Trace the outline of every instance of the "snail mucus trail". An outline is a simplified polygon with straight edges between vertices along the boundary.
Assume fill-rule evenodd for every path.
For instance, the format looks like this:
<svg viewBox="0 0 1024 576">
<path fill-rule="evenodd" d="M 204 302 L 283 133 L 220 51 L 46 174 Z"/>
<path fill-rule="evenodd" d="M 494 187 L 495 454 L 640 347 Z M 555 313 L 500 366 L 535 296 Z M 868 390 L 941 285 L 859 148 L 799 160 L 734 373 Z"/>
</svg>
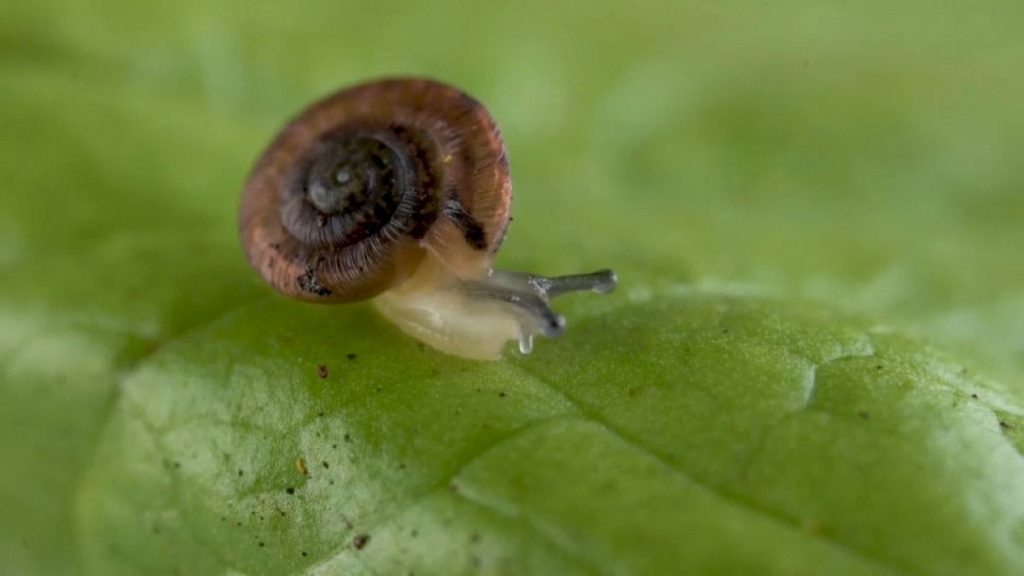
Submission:
<svg viewBox="0 0 1024 576">
<path fill-rule="evenodd" d="M 565 319 L 550 308 L 551 299 L 569 292 L 590 291 L 607 294 L 618 282 L 610 270 L 556 277 L 492 269 L 492 263 L 508 228 L 512 193 L 505 147 L 496 123 L 480 103 L 457 89 L 428 79 L 400 78 L 375 81 L 341 90 L 312 105 L 282 129 L 257 162 L 244 189 L 239 218 L 241 240 L 250 263 L 271 286 L 287 296 L 311 302 L 342 303 L 371 299 L 381 312 L 405 332 L 444 352 L 475 359 L 497 359 L 508 341 L 517 339 L 521 353 L 530 353 L 535 335 L 557 338 L 565 329 Z"/>
</svg>

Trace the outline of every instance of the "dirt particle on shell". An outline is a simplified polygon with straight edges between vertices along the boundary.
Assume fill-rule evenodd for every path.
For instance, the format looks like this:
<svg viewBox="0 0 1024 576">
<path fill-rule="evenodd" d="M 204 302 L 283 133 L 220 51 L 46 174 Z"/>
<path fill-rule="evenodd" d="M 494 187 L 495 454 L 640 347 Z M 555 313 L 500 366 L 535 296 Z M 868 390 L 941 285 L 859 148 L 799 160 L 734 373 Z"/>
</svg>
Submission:
<svg viewBox="0 0 1024 576">
<path fill-rule="evenodd" d="M 362 550 L 367 544 L 369 542 L 370 536 L 366 534 L 361 534 L 354 537 L 352 541 L 352 546 L 357 550 Z"/>
<path fill-rule="evenodd" d="M 298 472 L 304 476 L 308 476 L 309 472 L 304 459 L 300 457 L 295 462 L 295 466 Z"/>
<path fill-rule="evenodd" d="M 318 364 L 317 369 L 318 376 L 322 379 L 328 378 L 329 374 L 329 367 L 325 364 Z"/>
</svg>

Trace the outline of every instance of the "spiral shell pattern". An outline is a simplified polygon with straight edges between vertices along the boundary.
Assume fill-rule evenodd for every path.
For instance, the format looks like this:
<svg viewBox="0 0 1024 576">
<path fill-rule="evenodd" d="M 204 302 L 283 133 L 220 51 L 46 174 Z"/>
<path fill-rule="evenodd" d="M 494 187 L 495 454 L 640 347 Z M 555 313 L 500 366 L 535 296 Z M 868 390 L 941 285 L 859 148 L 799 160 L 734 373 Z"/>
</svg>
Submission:
<svg viewBox="0 0 1024 576">
<path fill-rule="evenodd" d="M 426 257 L 435 258 L 458 278 L 469 279 L 486 276 L 507 229 L 511 199 L 511 185 L 504 143 L 495 123 L 482 104 L 453 87 L 425 79 L 387 79 L 344 89 L 310 106 L 280 132 L 256 164 L 245 187 L 239 217 L 240 235 L 248 260 L 267 282 L 286 295 L 309 301 L 346 302 L 370 298 L 412 276 Z"/>
</svg>

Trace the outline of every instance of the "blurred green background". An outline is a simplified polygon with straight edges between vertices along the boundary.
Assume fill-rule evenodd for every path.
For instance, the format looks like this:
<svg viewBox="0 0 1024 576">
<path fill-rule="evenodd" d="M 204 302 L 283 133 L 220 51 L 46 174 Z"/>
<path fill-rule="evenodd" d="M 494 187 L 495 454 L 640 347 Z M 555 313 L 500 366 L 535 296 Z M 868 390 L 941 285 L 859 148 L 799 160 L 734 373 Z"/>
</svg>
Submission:
<svg viewBox="0 0 1024 576">
<path fill-rule="evenodd" d="M 53 574 L 74 567 L 71 493 L 116 396 L 120 375 L 152 349 L 215 318 L 229 305 L 268 296 L 246 267 L 237 244 L 235 219 L 240 187 L 252 162 L 283 122 L 313 99 L 344 85 L 383 75 L 424 74 L 457 85 L 485 102 L 503 130 L 512 163 L 515 219 L 498 264 L 549 273 L 613 266 L 623 279 L 621 298 L 638 303 L 660 292 L 693 288 L 808 301 L 874 319 L 950 351 L 1012 398 L 1024 399 L 1024 162 L 1024 4 L 1016 2 L 722 2 L 315 2 L 267 3 L 184 0 L 173 2 L 6 2 L 0 20 L 0 357 L 4 364 L 0 451 L 6 462 L 0 483 L 0 557 Z"/>
</svg>

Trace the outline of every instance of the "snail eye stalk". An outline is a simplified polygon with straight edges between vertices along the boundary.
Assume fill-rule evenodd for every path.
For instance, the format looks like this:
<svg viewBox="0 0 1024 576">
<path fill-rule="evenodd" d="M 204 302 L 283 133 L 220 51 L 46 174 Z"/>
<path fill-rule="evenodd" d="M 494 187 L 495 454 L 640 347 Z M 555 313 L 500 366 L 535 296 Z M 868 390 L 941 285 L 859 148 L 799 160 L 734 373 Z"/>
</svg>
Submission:
<svg viewBox="0 0 1024 576">
<path fill-rule="evenodd" d="M 573 292 L 591 292 L 606 294 L 614 290 L 618 281 L 615 273 L 609 269 L 590 273 L 548 277 L 533 274 L 500 270 L 494 270 L 487 279 L 466 282 L 463 288 L 471 297 L 488 298 L 508 304 L 511 311 L 521 317 L 520 352 L 528 355 L 532 350 L 533 336 L 539 334 L 552 339 L 560 337 L 564 331 L 566 323 L 564 317 L 554 312 L 550 307 L 551 299 Z"/>
</svg>

